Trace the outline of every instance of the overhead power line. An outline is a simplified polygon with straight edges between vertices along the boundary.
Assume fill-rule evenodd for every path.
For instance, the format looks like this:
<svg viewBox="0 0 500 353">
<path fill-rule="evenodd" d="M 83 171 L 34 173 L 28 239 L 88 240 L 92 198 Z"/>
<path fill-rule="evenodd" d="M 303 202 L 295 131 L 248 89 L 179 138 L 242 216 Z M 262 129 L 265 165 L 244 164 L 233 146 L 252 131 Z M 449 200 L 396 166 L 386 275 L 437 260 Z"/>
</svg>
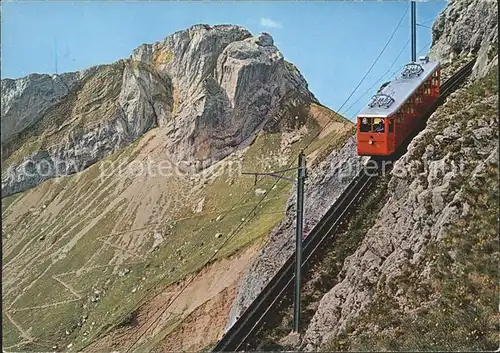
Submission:
<svg viewBox="0 0 500 353">
<path fill-rule="evenodd" d="M 125 353 L 129 352 L 144 336 L 148 331 L 161 317 L 197 276 L 201 269 L 209 263 L 216 257 L 218 250 L 222 249 L 230 240 L 234 238 L 241 229 L 245 221 L 242 221 L 227 239 L 219 246 L 217 250 L 199 270 L 181 289 L 166 306 L 159 311 L 160 314 L 149 324 L 142 334 L 139 335 L 125 351 Z M 408 9 L 406 9 L 403 15 L 389 39 L 375 60 L 361 80 L 341 106 L 337 111 L 338 113 L 352 96 L 366 78 L 380 58 L 394 36 L 396 32 L 407 13 Z M 270 193 L 265 194 L 248 214 L 245 218 L 246 222 L 249 214 L 251 218 L 256 216 L 258 208 Z M 306 150 L 313 142 L 334 120 L 332 118 L 311 140 L 302 150 Z M 226 212 L 222 218 L 223 218 L 242 202 L 238 202 Z M 277 179 L 271 187 L 271 191 L 276 186 L 280 179 Z M 295 163 L 294 159 L 290 164 L 287 169 L 291 167 Z M 284 176 L 285 171 L 280 174 Z M 261 182 L 264 176 L 258 181 Z M 279 190 L 281 190 L 287 185 L 285 185 Z"/>
<path fill-rule="evenodd" d="M 416 25 L 420 27 L 429 28 L 427 29 L 432 29 L 432 27 L 417 23 Z"/>
<path fill-rule="evenodd" d="M 432 22 L 436 20 L 436 16 L 435 18 L 433 18 L 423 21 L 419 22 L 422 24 L 426 24 Z"/>
<path fill-rule="evenodd" d="M 345 108 L 344 113 L 346 113 L 371 91 L 373 87 L 379 83 L 390 71 L 396 62 L 400 57 L 410 42 L 409 38 L 399 53 L 395 58 L 389 67 L 380 78 L 371 85 L 361 96 L 346 109 Z"/>
<path fill-rule="evenodd" d="M 408 8 L 406 8 L 404 13 L 390 37 L 373 63 L 367 72 L 352 92 L 348 97 L 342 106 L 340 107 L 339 112 L 359 87 L 361 84 L 371 71 L 382 55 L 394 36 L 400 26 L 408 11 Z"/>
</svg>

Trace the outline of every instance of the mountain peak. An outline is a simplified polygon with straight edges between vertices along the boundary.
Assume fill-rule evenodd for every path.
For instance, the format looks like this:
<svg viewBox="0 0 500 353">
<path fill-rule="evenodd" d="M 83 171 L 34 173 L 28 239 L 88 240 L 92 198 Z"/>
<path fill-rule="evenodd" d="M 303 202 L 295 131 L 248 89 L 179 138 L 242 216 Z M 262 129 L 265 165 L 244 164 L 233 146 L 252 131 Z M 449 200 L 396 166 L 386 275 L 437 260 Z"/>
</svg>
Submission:
<svg viewBox="0 0 500 353">
<path fill-rule="evenodd" d="M 275 46 L 271 34 L 263 33 L 254 36 L 242 26 L 198 24 L 167 36 L 164 40 L 138 46 L 127 59 L 122 59 L 110 65 L 95 66 L 83 71 L 58 75 L 32 75 L 16 80 L 2 81 L 2 133 L 3 161 L 8 170 L 1 186 L 6 195 L 27 189 L 45 180 L 37 175 L 19 179 L 23 163 L 42 150 L 49 165 L 62 160 L 73 166 L 49 175 L 47 178 L 79 171 L 137 140 L 152 128 L 158 128 L 165 136 L 165 153 L 172 161 L 190 164 L 209 159 L 208 165 L 215 163 L 254 138 L 260 129 L 287 120 L 289 108 L 303 106 L 315 100 L 300 72 L 292 65 L 286 63 L 282 54 Z M 34 147 L 21 152 L 18 147 L 27 143 Z M 89 152 L 83 154 L 76 151 L 82 149 Z"/>
</svg>

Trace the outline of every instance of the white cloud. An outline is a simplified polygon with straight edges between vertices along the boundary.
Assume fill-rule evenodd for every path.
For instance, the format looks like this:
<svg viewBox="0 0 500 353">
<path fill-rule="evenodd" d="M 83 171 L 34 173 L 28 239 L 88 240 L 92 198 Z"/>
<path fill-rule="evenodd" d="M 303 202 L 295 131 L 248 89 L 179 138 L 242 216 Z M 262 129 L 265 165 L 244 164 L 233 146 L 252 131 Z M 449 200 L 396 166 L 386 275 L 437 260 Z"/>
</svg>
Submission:
<svg viewBox="0 0 500 353">
<path fill-rule="evenodd" d="M 269 18 L 265 18 L 263 16 L 260 20 L 260 25 L 264 27 L 273 28 L 282 28 L 282 27 L 281 23 L 275 21 Z"/>
</svg>

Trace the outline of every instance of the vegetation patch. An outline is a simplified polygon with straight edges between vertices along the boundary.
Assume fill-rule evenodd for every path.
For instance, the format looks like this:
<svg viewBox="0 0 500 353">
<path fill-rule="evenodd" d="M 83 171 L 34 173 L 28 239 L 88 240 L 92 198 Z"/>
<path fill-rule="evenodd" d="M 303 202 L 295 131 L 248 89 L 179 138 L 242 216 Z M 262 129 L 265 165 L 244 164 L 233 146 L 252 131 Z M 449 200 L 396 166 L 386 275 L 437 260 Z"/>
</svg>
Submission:
<svg viewBox="0 0 500 353">
<path fill-rule="evenodd" d="M 414 351 L 489 351 L 497 348 L 500 330 L 498 308 L 498 276 L 499 246 L 497 234 L 498 192 L 498 168 L 489 169 L 485 184 L 477 188 L 466 188 L 465 199 L 471 207 L 470 215 L 450 226 L 442 240 L 427 247 L 423 257 L 429 261 L 430 271 L 430 280 L 424 280 L 420 277 L 425 265 L 423 264 L 414 268 L 408 267 L 406 272 L 392 286 L 392 292 L 378 294 L 367 311 L 351 323 L 345 331 L 334 339 L 325 347 L 325 351 L 381 351 L 385 350 Z M 402 289 L 407 297 L 409 308 L 402 308 L 393 296 L 398 289 Z M 377 330 L 373 330 L 373 324 L 377 322 Z"/>
</svg>

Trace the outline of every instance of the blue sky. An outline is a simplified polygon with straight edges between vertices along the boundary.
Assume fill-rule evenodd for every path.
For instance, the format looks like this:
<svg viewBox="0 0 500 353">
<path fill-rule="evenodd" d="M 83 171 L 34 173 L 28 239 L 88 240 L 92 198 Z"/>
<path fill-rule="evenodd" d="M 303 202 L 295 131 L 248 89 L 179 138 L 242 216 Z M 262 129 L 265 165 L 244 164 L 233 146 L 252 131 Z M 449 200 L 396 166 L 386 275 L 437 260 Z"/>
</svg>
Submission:
<svg viewBox="0 0 500 353">
<path fill-rule="evenodd" d="M 110 63 L 120 58 L 128 57 L 134 48 L 143 43 L 149 43 L 161 40 L 169 34 L 198 23 L 216 24 L 227 23 L 242 25 L 255 34 L 265 31 L 270 33 L 287 60 L 293 62 L 308 81 L 310 89 L 322 103 L 337 111 L 366 72 L 389 38 L 409 3 L 402 2 L 295 2 L 211 2 L 207 1 L 153 2 L 96 2 L 40 2 L 2 2 L 1 38 L 2 42 L 2 77 L 17 78 L 33 72 L 55 73 L 57 52 L 57 72 L 75 71 L 99 64 Z M 342 110 L 354 105 L 346 114 L 350 117 L 359 110 L 382 83 L 391 77 L 394 71 L 410 59 L 410 45 L 406 47 L 397 61 L 390 67 L 407 42 L 410 34 L 409 10 L 393 39 L 370 74 Z M 417 2 L 417 22 L 430 27 L 438 13 L 447 5 L 445 1 Z M 431 29 L 418 26 L 417 48 L 420 50 L 431 42 Z M 386 78 L 368 90 L 389 68 Z"/>
</svg>

